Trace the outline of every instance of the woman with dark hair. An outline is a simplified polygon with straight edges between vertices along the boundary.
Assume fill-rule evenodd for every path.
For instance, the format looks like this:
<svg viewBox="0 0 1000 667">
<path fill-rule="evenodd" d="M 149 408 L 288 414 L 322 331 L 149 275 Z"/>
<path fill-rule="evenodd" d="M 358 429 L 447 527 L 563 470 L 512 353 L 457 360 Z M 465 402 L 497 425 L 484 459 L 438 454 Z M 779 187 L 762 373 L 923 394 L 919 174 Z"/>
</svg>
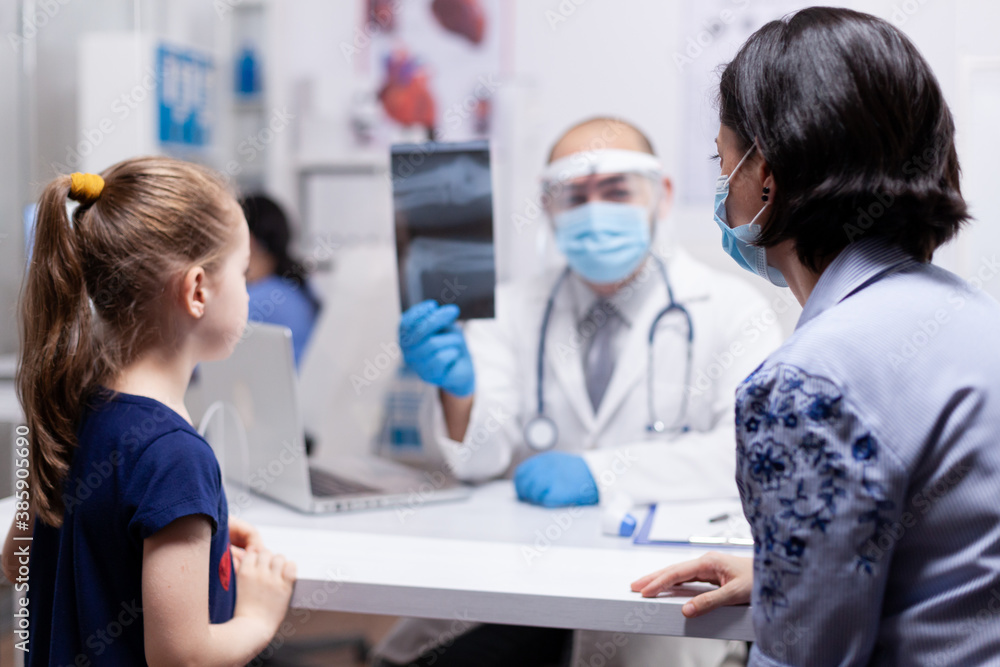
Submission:
<svg viewBox="0 0 1000 667">
<path fill-rule="evenodd" d="M 740 265 L 777 284 L 787 283 L 804 308 L 794 334 L 739 386 L 736 397 L 737 484 L 754 539 L 754 561 L 716 553 L 668 568 L 633 582 L 633 589 L 651 597 L 682 581 L 708 581 L 721 586 L 686 603 L 682 612 L 691 618 L 722 605 L 751 602 L 756 638 L 751 665 L 985 665 L 1000 657 L 1000 356 L 993 345 L 1000 325 L 999 304 L 958 277 L 929 263 L 935 250 L 955 235 L 968 216 L 960 190 L 953 120 L 934 75 L 913 45 L 898 29 L 878 18 L 844 9 L 810 8 L 764 26 L 749 39 L 722 74 L 719 99 L 721 125 L 717 141 L 722 173 L 716 191 L 716 216 L 725 249 Z"/>
<path fill-rule="evenodd" d="M 256 194 L 243 198 L 240 202 L 251 233 L 251 255 L 247 278 L 247 289 L 250 297 L 249 320 L 282 325 L 291 329 L 295 362 L 297 367 L 306 348 L 320 310 L 321 304 L 310 288 L 304 267 L 289 255 L 290 231 L 288 220 L 280 206 L 266 195 Z"/>
</svg>

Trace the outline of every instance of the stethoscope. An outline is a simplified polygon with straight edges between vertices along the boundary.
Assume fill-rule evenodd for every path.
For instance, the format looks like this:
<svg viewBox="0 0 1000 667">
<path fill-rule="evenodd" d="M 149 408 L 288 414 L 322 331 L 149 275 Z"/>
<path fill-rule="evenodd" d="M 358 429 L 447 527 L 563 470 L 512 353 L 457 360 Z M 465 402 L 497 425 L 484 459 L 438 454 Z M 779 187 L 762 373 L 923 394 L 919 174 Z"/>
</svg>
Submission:
<svg viewBox="0 0 1000 667">
<path fill-rule="evenodd" d="M 646 428 L 650 433 L 663 433 L 669 431 L 687 432 L 688 426 L 680 426 L 687 414 L 689 390 L 693 360 L 693 321 L 687 309 L 675 300 L 664 262 L 654 255 L 653 259 L 656 263 L 667 290 L 668 304 L 654 317 L 648 333 L 647 368 L 647 394 L 649 423 Z M 657 415 L 654 392 L 654 340 L 659 323 L 665 316 L 675 311 L 683 315 L 687 326 L 687 339 L 684 383 L 679 414 L 669 429 Z M 544 414 L 544 379 L 545 345 L 550 320 L 556 297 L 571 270 L 567 267 L 558 278 L 547 301 L 542 321 L 537 359 L 537 414 L 527 422 L 523 430 L 525 441 L 530 448 L 539 451 L 551 449 L 558 442 L 558 429 L 554 421 Z"/>
</svg>

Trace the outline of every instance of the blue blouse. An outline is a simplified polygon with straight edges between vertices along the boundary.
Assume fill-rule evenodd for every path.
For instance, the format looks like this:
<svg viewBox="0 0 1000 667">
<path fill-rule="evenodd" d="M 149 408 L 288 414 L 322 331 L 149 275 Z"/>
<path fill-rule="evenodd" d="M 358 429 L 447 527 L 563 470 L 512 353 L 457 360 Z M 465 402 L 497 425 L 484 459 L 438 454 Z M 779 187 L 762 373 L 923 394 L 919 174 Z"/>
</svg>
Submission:
<svg viewBox="0 0 1000 667">
<path fill-rule="evenodd" d="M 249 296 L 249 320 L 286 326 L 291 329 L 295 364 L 298 368 L 314 328 L 318 315 L 318 309 L 316 303 L 309 292 L 310 287 L 301 288 L 293 281 L 276 276 L 270 276 L 246 286 Z"/>
<path fill-rule="evenodd" d="M 738 387 L 736 405 L 738 487 L 755 542 L 752 610 L 757 641 L 751 655 L 750 665 L 985 665 L 1000 661 L 1000 359 L 995 342 L 1000 331 L 1000 304 L 958 277 L 938 267 L 913 260 L 900 249 L 871 239 L 849 245 L 822 274 L 804 309 L 793 336 Z"/>
</svg>

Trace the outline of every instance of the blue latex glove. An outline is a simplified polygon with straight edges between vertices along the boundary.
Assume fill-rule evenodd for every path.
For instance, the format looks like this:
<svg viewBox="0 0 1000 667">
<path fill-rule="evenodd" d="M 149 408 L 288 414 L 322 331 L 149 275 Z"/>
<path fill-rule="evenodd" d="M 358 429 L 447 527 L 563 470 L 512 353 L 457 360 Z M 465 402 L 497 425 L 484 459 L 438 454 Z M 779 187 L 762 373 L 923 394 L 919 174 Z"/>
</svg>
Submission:
<svg viewBox="0 0 1000 667">
<path fill-rule="evenodd" d="M 520 464 L 514 473 L 514 482 L 518 498 L 523 501 L 548 507 L 558 507 L 572 505 L 592 505 L 598 503 L 599 497 L 598 489 L 586 463 L 581 456 L 557 451 L 551 451 L 538 454 Z"/>
<path fill-rule="evenodd" d="M 433 300 L 427 300 L 411 307 L 403 314 L 399 327 L 399 341 L 405 362 L 425 381 L 435 385 L 457 396 L 467 396 L 473 393 L 475 387 L 473 366 L 463 333 L 455 322 L 459 315 L 459 308 L 452 304 L 440 306 Z"/>
</svg>

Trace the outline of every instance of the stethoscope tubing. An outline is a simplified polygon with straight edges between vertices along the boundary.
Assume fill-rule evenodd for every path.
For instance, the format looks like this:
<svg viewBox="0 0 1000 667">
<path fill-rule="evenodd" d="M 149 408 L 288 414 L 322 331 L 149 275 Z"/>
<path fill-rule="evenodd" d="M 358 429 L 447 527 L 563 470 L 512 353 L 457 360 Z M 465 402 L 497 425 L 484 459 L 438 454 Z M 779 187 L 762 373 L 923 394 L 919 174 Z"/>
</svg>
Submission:
<svg viewBox="0 0 1000 667">
<path fill-rule="evenodd" d="M 653 259 L 657 264 L 667 291 L 668 305 L 656 314 L 651 324 L 647 338 L 647 395 L 649 419 L 647 430 L 651 432 L 686 431 L 687 427 L 681 425 L 687 413 L 693 357 L 694 326 L 692 317 L 687 309 L 675 300 L 674 295 L 665 264 L 660 258 L 653 255 Z M 674 311 L 681 313 L 685 320 L 687 330 L 684 384 L 678 417 L 669 429 L 657 418 L 655 405 L 654 384 L 654 347 L 656 331 L 661 320 Z M 547 300 L 541 324 L 536 369 L 536 414 L 525 428 L 526 435 L 530 430 L 531 423 L 542 420 L 548 423 L 558 439 L 556 424 L 544 414 L 544 379 L 545 347 L 548 329 L 556 298 L 571 269 L 567 267 L 559 276 Z M 530 448 L 540 451 L 551 448 L 556 442 L 542 443 L 533 443 L 527 435 L 525 439 Z"/>
</svg>

